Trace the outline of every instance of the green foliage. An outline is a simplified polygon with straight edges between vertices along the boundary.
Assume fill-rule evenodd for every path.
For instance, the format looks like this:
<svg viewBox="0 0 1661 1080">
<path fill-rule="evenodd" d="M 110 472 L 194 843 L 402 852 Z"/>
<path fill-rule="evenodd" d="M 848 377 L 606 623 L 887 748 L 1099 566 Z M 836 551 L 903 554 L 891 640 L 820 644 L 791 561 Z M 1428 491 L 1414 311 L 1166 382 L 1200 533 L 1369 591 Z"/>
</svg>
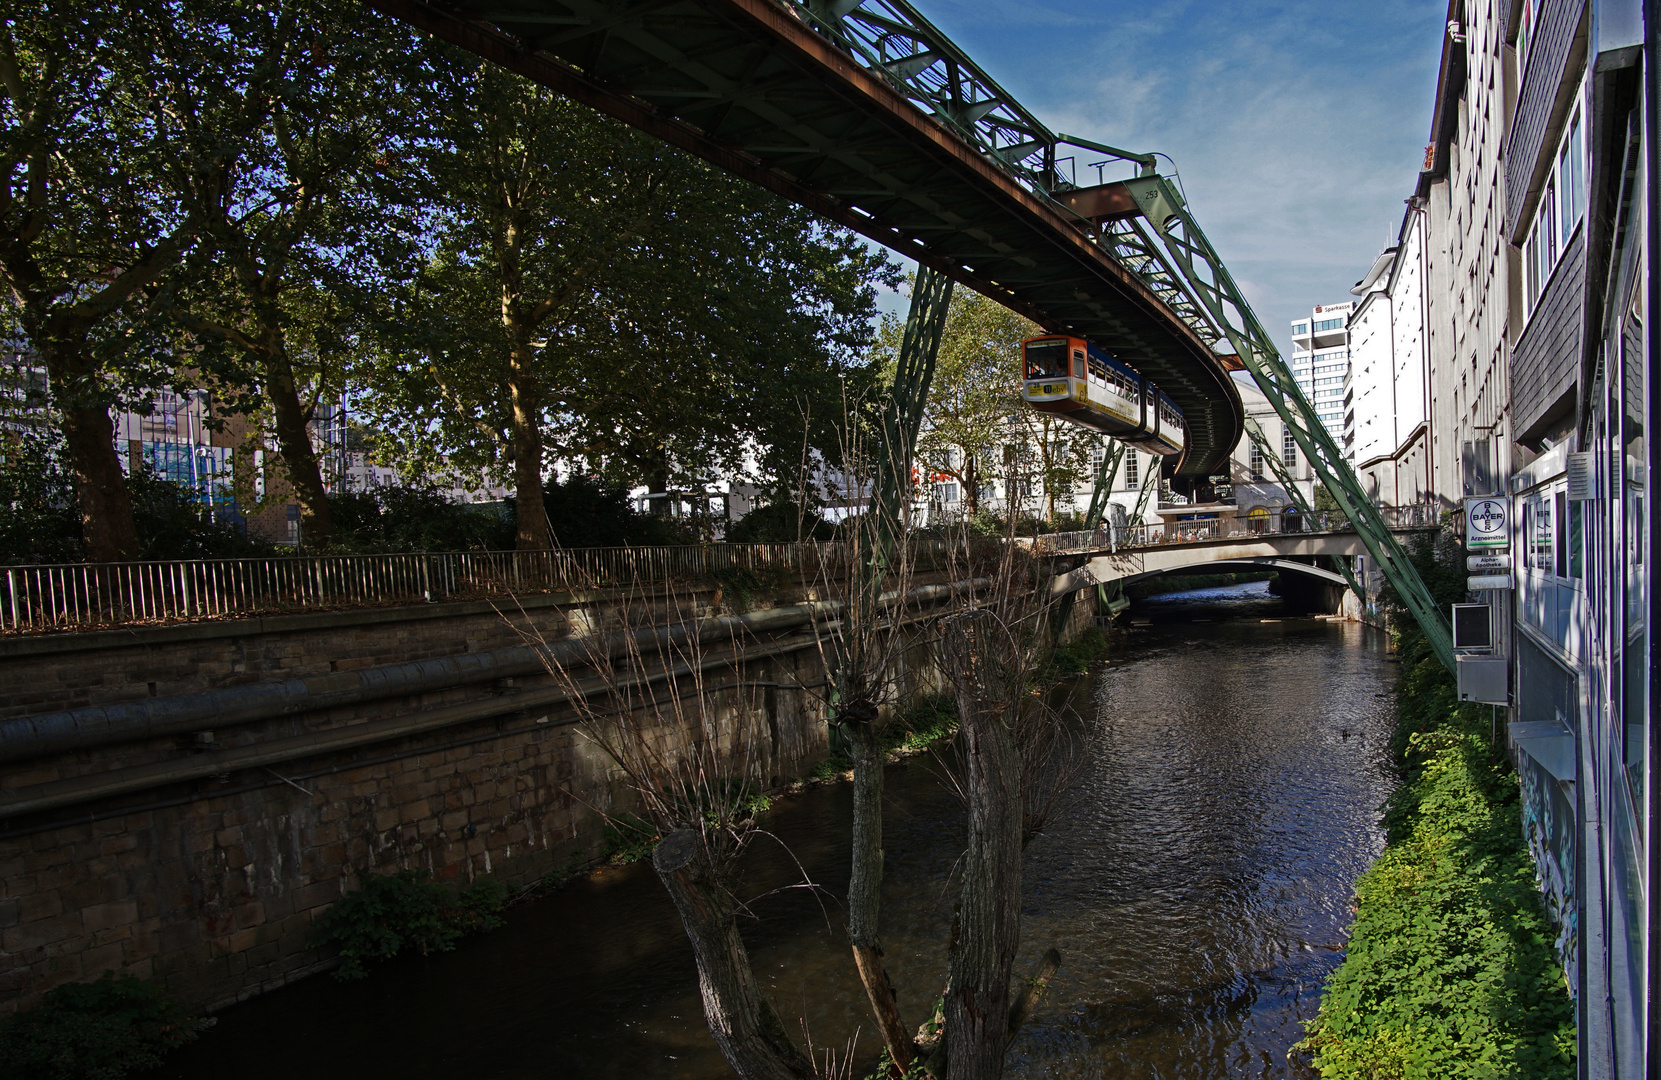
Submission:
<svg viewBox="0 0 1661 1080">
<path fill-rule="evenodd" d="M 949 693 L 923 695 L 896 713 L 882 729 L 878 742 L 885 752 L 916 753 L 954 734 L 959 726 L 955 703 Z M 833 726 L 831 754 L 810 772 L 810 778 L 823 781 L 832 779 L 852 769 L 852 760 Z"/>
<path fill-rule="evenodd" d="M 981 490 L 1004 475 L 1003 451 L 1019 415 L 1020 341 L 1039 332 L 1038 326 L 991 299 L 966 289 L 957 289 L 952 296 L 916 449 L 917 464 L 922 474 L 947 476 L 960 484 L 965 510 L 971 517 L 979 509 Z M 873 353 L 889 382 L 903 341 L 904 322 L 892 315 L 883 321 Z"/>
<path fill-rule="evenodd" d="M 779 476 L 801 451 L 804 425 L 811 446 L 834 455 L 845 378 L 857 398 L 867 380 L 861 360 L 870 336 L 878 286 L 897 278 L 889 259 L 813 214 L 501 68 L 462 55 L 441 106 L 430 110 L 436 139 L 421 156 L 420 208 L 434 223 L 431 254 L 391 290 L 364 403 L 381 419 L 380 440 L 432 465 L 442 459 L 465 471 L 508 473 L 517 455 L 562 456 L 662 492 L 742 469 L 747 447 L 759 448 L 764 470 Z"/>
<path fill-rule="evenodd" d="M 140 558 L 161 560 L 227 557 L 264 554 L 270 551 L 269 545 L 248 538 L 226 508 L 208 508 L 190 488 L 160 477 L 147 466 L 134 471 L 127 479 L 140 545 Z"/>
<path fill-rule="evenodd" d="M 62 442 L 55 432 L 40 430 L 7 434 L 0 443 L 0 563 L 74 562 L 83 558 L 82 526 L 75 496 L 74 480 L 66 466 Z M 126 480 L 143 559 L 181 559 L 262 554 L 267 546 L 248 539 L 235 523 L 220 517 L 226 511 L 205 506 L 194 491 L 157 475 L 146 466 L 135 470 Z"/>
<path fill-rule="evenodd" d="M 57 441 L 37 431 L 8 434 L 0 444 L 0 563 L 50 563 L 76 561 L 81 555 L 81 525 L 72 480 L 62 463 Z"/>
<path fill-rule="evenodd" d="M 827 541 L 834 538 L 835 528 L 819 514 L 790 501 L 780 501 L 755 508 L 727 530 L 726 541 L 733 543 L 794 543 L 800 541 Z"/>
<path fill-rule="evenodd" d="M 796 579 L 790 571 L 776 566 L 764 566 L 759 568 L 731 567 L 711 571 L 708 578 L 717 589 L 718 605 L 729 611 L 741 613 L 751 610 L 764 598 L 775 596 L 796 583 Z"/>
<path fill-rule="evenodd" d="M 366 977 L 366 962 L 392 958 L 411 948 L 425 955 L 454 949 L 456 941 L 467 934 L 494 929 L 502 924 L 501 911 L 508 896 L 503 883 L 488 877 L 454 890 L 430 881 L 424 871 L 406 870 L 390 875 L 359 872 L 360 890 L 338 900 L 318 922 L 310 943 L 315 947 L 338 947 L 341 963 L 334 976 L 341 981 Z"/>
<path fill-rule="evenodd" d="M 1337 499 L 1322 485 L 1317 483 L 1314 488 L 1311 509 L 1317 513 L 1326 513 L 1332 515 L 1337 521 L 1348 521 L 1347 515 L 1343 513 Z"/>
<path fill-rule="evenodd" d="M 606 846 L 601 860 L 617 863 L 629 863 L 648 858 L 660 837 L 658 830 L 646 820 L 627 813 L 608 817 L 605 828 Z"/>
<path fill-rule="evenodd" d="M 1554 935 L 1539 895 L 1520 824 L 1518 783 L 1503 755 L 1491 746 L 1488 717 L 1476 707 L 1456 704 L 1451 678 L 1431 653 L 1415 625 L 1402 629 L 1404 673 L 1398 688 L 1398 747 L 1405 779 L 1386 806 L 1387 849 L 1356 884 L 1357 912 L 1346 954 L 1300 1047 L 1314 1052 L 1317 1069 L 1326 1080 L 1377 1080 L 1513 1076 L 1569 1078 L 1575 1074 L 1575 1016 L 1553 948 Z"/>
<path fill-rule="evenodd" d="M 167 997 L 158 985 L 130 976 L 117 977 L 108 972 L 94 982 L 65 984 L 46 993 L 38 1006 L 16 1015 L 0 1025 L 0 1078 L 7 1080 L 113 1080 L 158 1066 L 167 1052 L 192 1040 L 214 1020 L 192 1018 L 181 1005 Z"/>
<path fill-rule="evenodd" d="M 454 502 L 432 485 L 413 481 L 363 492 L 335 494 L 329 497 L 331 515 L 337 532 L 330 548 L 367 552 L 499 550 L 513 547 L 514 523 L 511 514 L 499 504 L 468 504 Z"/>
<path fill-rule="evenodd" d="M 641 513 L 634 509 L 622 487 L 589 476 L 577 475 L 562 482 L 554 478 L 546 481 L 543 488 L 544 505 L 556 545 L 566 548 L 624 546 L 629 545 L 651 546 L 694 543 L 697 539 L 682 523 L 673 519 Z"/>
<path fill-rule="evenodd" d="M 1087 673 L 1090 664 L 1108 650 L 1109 643 L 1105 635 L 1098 627 L 1087 627 L 1075 642 L 1056 646 L 1043 668 L 1048 679 L 1057 679 Z"/>
</svg>

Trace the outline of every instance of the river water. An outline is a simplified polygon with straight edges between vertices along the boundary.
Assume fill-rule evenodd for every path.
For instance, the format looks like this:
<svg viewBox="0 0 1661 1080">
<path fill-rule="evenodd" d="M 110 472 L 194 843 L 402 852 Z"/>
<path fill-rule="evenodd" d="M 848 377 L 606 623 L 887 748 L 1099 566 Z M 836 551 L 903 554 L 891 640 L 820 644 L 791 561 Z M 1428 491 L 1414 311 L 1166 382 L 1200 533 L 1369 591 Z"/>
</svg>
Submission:
<svg viewBox="0 0 1661 1080">
<path fill-rule="evenodd" d="M 1286 1058 L 1341 952 L 1353 881 L 1383 846 L 1376 814 L 1392 783 L 1386 764 L 1394 671 L 1374 630 L 1290 615 L 1261 583 L 1153 597 L 1130 612 L 1152 624 L 1133 630 L 1107 666 L 1073 688 L 1086 763 L 1067 814 L 1028 849 L 1021 972 L 1051 945 L 1064 956 L 1048 997 L 1014 1045 L 1007 1075 L 1028 1078 L 1192 1078 L 1301 1076 Z M 703 1025 L 692 958 L 669 901 L 646 864 L 606 869 L 554 895 L 511 910 L 506 928 L 465 942 L 453 953 L 391 962 L 356 984 L 317 977 L 222 1012 L 217 1026 L 155 1074 L 199 1080 L 283 1078 L 622 1078 L 668 1080 L 731 1077 Z M 845 894 L 851 812 L 847 785 L 831 785 L 782 802 L 767 823 L 781 843 L 777 854 L 759 851 L 746 890 L 756 897 L 796 880 L 785 846 L 823 892 L 799 888 L 757 900 L 745 932 L 755 965 L 786 1023 L 821 1047 L 844 1049 L 856 1033 L 862 1063 L 877 1049 L 841 931 L 835 897 Z M 906 1021 L 917 1024 L 943 985 L 954 867 L 962 848 L 963 814 L 926 757 L 889 770 L 884 943 Z"/>
</svg>

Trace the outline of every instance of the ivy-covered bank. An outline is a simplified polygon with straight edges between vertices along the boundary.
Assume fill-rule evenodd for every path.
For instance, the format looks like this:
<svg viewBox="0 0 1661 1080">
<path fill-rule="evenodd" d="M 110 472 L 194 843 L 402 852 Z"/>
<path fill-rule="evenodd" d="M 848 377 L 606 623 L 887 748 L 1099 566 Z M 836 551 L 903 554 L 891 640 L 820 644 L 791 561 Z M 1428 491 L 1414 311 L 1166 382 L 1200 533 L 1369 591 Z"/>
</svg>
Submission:
<svg viewBox="0 0 1661 1080">
<path fill-rule="evenodd" d="M 1356 885 L 1356 913 L 1346 953 L 1299 1048 L 1311 1053 L 1320 1076 L 1329 1080 L 1402 1080 L 1493 1077 L 1568 1078 L 1575 1076 L 1575 1014 L 1554 948 L 1555 930 L 1547 919 L 1520 820 L 1518 779 L 1505 756 L 1503 731 L 1493 745 L 1488 707 L 1458 704 L 1451 674 L 1441 667 L 1410 620 L 1398 619 L 1403 670 L 1397 692 L 1398 724 L 1395 751 L 1403 780 L 1384 810 L 1387 848 Z M 1430 549 L 1416 553 L 1428 578 L 1446 577 Z"/>
</svg>

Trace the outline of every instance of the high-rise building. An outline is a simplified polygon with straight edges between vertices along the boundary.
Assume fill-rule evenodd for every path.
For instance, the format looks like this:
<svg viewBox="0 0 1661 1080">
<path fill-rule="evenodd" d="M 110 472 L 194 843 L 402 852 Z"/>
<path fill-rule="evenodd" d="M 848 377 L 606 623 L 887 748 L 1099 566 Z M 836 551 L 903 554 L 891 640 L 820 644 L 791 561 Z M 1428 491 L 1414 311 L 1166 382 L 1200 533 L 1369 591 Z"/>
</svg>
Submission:
<svg viewBox="0 0 1661 1080">
<path fill-rule="evenodd" d="M 1291 367 L 1297 385 L 1314 406 L 1320 420 L 1335 440 L 1341 438 L 1343 429 L 1345 381 L 1349 362 L 1349 317 L 1355 306 L 1354 302 L 1314 306 L 1310 316 L 1292 321 Z"/>
</svg>

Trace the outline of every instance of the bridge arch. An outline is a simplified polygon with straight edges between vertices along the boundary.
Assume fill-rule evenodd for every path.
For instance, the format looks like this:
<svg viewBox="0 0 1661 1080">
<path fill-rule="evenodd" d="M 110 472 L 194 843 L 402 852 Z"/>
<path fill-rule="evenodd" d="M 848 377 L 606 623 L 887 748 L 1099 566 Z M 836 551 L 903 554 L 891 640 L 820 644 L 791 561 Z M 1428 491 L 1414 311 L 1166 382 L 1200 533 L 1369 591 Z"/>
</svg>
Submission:
<svg viewBox="0 0 1661 1080">
<path fill-rule="evenodd" d="M 1168 566 L 1136 574 L 1126 575 L 1116 579 L 1127 585 L 1157 577 L 1199 573 L 1221 573 L 1272 570 L 1283 573 L 1294 573 L 1328 584 L 1347 588 L 1346 579 L 1338 572 L 1290 558 L 1265 556 L 1261 557 L 1212 560 L 1198 560 L 1190 564 Z"/>
</svg>

